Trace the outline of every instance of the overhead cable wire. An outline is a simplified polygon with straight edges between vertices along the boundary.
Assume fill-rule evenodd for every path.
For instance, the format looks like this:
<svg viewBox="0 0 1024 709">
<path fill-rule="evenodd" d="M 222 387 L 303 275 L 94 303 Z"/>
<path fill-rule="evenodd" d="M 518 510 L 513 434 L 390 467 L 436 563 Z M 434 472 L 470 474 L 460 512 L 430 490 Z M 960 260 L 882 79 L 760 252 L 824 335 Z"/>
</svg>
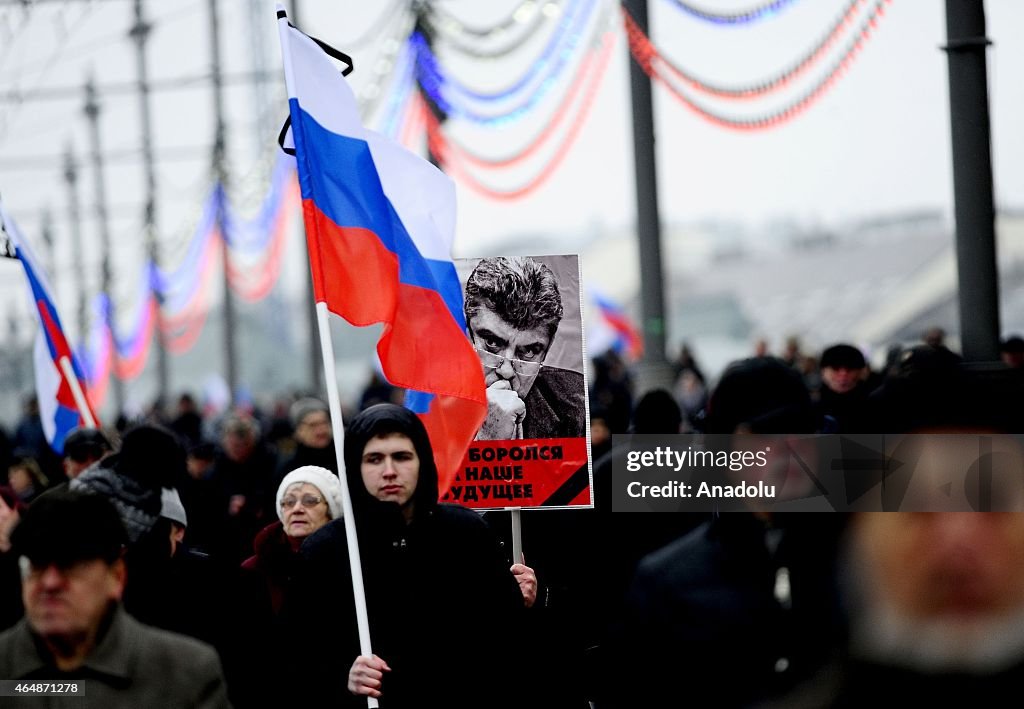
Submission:
<svg viewBox="0 0 1024 709">
<path fill-rule="evenodd" d="M 406 75 L 414 72 L 412 53 L 409 46 L 408 39 L 415 25 L 415 18 L 407 13 L 404 21 L 397 26 L 393 34 L 380 43 L 381 51 L 379 55 L 372 63 L 371 70 L 372 76 L 370 81 L 357 89 L 357 96 L 361 115 L 366 119 L 377 113 L 381 105 L 389 102 L 397 85 L 405 79 Z M 383 87 L 392 86 L 390 91 Z"/>
<path fill-rule="evenodd" d="M 407 42 L 399 56 L 394 75 L 392 85 L 388 93 L 388 97 L 379 110 L 380 116 L 376 121 L 370 121 L 377 124 L 380 133 L 393 137 L 398 130 L 399 122 L 408 111 L 415 81 L 415 66 L 411 47 Z"/>
<path fill-rule="evenodd" d="M 59 101 L 80 100 L 84 91 L 81 85 L 62 85 L 64 86 L 41 87 L 24 90 L 8 90 L 0 93 L 0 102 L 19 104 L 35 101 Z M 212 79 L 212 74 L 196 74 L 150 80 L 150 90 L 155 92 L 181 90 L 200 88 Z M 222 80 L 225 85 L 231 84 L 250 83 L 257 80 L 264 81 L 278 77 L 279 72 L 242 72 L 223 75 Z M 104 97 L 123 95 L 130 96 L 138 92 L 138 82 L 118 82 L 96 86 L 97 93 Z"/>
<path fill-rule="evenodd" d="M 355 50 L 361 49 L 366 46 L 379 42 L 382 34 L 400 19 L 407 21 L 412 14 L 409 9 L 407 0 L 393 0 L 378 16 L 373 23 L 358 35 L 350 39 L 341 39 L 331 44 L 342 49 L 351 56 Z"/>
<path fill-rule="evenodd" d="M 102 36 L 85 44 L 78 46 L 62 57 L 66 61 L 79 59 L 100 49 L 108 48 L 117 41 L 124 39 L 126 32 L 122 29 Z M 161 29 L 166 25 L 179 20 L 196 12 L 200 7 L 201 0 L 193 0 L 193 2 L 183 4 L 179 3 L 175 5 L 173 10 L 153 18 L 150 22 L 154 30 Z M 22 66 L 22 70 L 28 70 L 38 67 L 45 67 L 51 63 L 54 55 L 58 55 L 67 49 L 67 43 L 55 49 L 53 54 L 45 59 L 29 63 Z M 81 23 L 73 23 L 78 27 Z"/>
<path fill-rule="evenodd" d="M 822 39 L 788 69 L 772 77 L 743 85 L 731 87 L 719 85 L 700 79 L 693 74 L 681 68 L 659 51 L 659 59 L 665 67 L 692 88 L 706 94 L 726 99 L 735 99 L 739 100 L 755 98 L 781 89 L 813 67 L 827 52 L 844 32 L 854 24 L 855 16 L 861 8 L 869 0 L 851 0 Z M 641 32 L 632 17 L 626 14 L 627 32 Z"/>
<path fill-rule="evenodd" d="M 671 95 L 701 118 L 721 127 L 743 131 L 765 130 L 776 127 L 791 120 L 801 114 L 828 91 L 849 68 L 884 14 L 884 7 L 893 0 L 876 0 L 874 7 L 855 33 L 840 57 L 833 63 L 827 74 L 801 96 L 783 108 L 759 116 L 739 117 L 719 113 L 696 101 L 659 68 L 664 61 L 645 35 L 633 23 L 625 22 L 629 12 L 622 10 L 631 53 L 648 76 L 660 83 L 670 91 Z"/>
<path fill-rule="evenodd" d="M 449 103 L 462 99 L 488 103 L 505 101 L 528 89 L 532 89 L 538 77 L 555 78 L 573 54 L 570 50 L 577 45 L 581 34 L 597 4 L 596 0 L 581 0 L 574 4 L 572 13 L 567 13 L 556 28 L 540 56 L 529 64 L 527 71 L 509 85 L 502 88 L 485 91 L 478 91 L 466 86 L 444 69 L 425 38 L 418 32 L 413 34 L 411 41 L 416 53 L 417 62 L 421 78 L 429 78 L 429 84 L 437 90 L 428 90 L 435 101 L 439 98 Z"/>
<path fill-rule="evenodd" d="M 471 174 L 460 162 L 461 157 L 445 139 L 436 122 L 427 112 L 429 142 L 433 150 L 442 157 L 445 168 L 450 170 L 465 185 L 479 194 L 492 199 L 510 201 L 523 198 L 541 187 L 556 171 L 569 152 L 586 122 L 598 90 L 601 85 L 600 79 L 610 58 L 616 35 L 610 31 L 604 38 L 604 45 L 593 78 L 582 98 L 580 108 L 576 119 L 552 156 L 536 175 L 517 187 L 506 189 L 497 188 L 484 183 Z"/>
<path fill-rule="evenodd" d="M 725 13 L 712 11 L 701 8 L 683 0 L 668 0 L 680 10 L 700 20 L 720 25 L 742 25 L 749 24 L 775 16 L 791 4 L 794 0 L 771 0 L 746 10 Z"/>
<path fill-rule="evenodd" d="M 561 16 L 563 11 L 559 4 L 547 3 L 543 7 L 553 9 L 537 11 L 519 22 L 515 28 L 503 28 L 484 37 L 477 37 L 477 44 L 471 45 L 465 40 L 457 22 L 453 23 L 449 18 L 438 18 L 435 12 L 427 13 L 424 19 L 443 50 L 449 50 L 474 59 L 491 61 L 503 58 L 522 49 L 523 44 L 541 31 L 543 25 Z M 502 42 L 496 46 L 485 46 L 489 42 L 498 40 Z"/>
<path fill-rule="evenodd" d="M 493 169 L 512 167 L 522 162 L 534 154 L 545 145 L 549 138 L 553 136 L 574 103 L 579 92 L 584 85 L 588 85 L 588 78 L 596 64 L 600 73 L 607 64 L 594 61 L 600 50 L 596 45 L 593 51 L 589 52 L 578 68 L 577 73 L 560 102 L 540 131 L 523 146 L 512 153 L 499 157 L 484 156 L 466 144 L 457 140 L 451 135 L 452 131 L 446 131 L 445 140 L 449 148 L 455 150 L 461 159 L 478 167 Z M 600 76 L 589 79 L 591 82 L 600 80 Z"/>
<path fill-rule="evenodd" d="M 520 4 L 510 11 L 504 18 L 485 27 L 475 27 L 470 24 L 465 23 L 449 11 L 441 8 L 435 3 L 430 6 L 431 13 L 436 16 L 439 29 L 450 35 L 470 35 L 476 38 L 485 40 L 504 35 L 513 29 L 532 19 L 535 14 L 551 16 L 556 16 L 560 9 L 561 0 L 548 0 L 547 2 L 535 0 L 523 0 Z"/>
<path fill-rule="evenodd" d="M 117 40 L 123 39 L 125 35 L 123 30 L 114 35 L 108 35 L 100 40 L 90 44 L 87 52 L 78 51 L 70 55 L 64 55 L 68 42 L 60 42 L 54 51 L 41 63 L 42 69 L 31 81 L 32 86 L 39 86 L 56 65 L 58 60 L 62 59 L 66 62 L 72 59 L 80 57 L 98 49 L 108 47 Z M 0 144 L 6 141 L 10 127 L 17 118 L 24 103 L 16 102 L 0 115 Z M 177 7 L 172 11 L 154 19 L 151 24 L 159 27 L 185 16 L 194 12 L 199 0 L 184 7 Z M 91 9 L 91 5 L 72 25 L 79 32 L 83 26 L 82 21 Z M 35 63 L 20 66 L 20 72 L 25 72 L 37 65 Z M 76 99 L 80 99 L 82 89 L 78 86 Z"/>
<path fill-rule="evenodd" d="M 503 109 L 500 113 L 486 114 L 446 100 L 442 94 L 440 80 L 444 78 L 428 71 L 423 71 L 419 74 L 422 86 L 427 93 L 450 118 L 456 118 L 484 126 L 498 128 L 514 123 L 526 116 L 545 99 L 547 95 L 556 85 L 558 76 L 576 54 L 576 50 L 583 40 L 583 26 L 577 31 L 570 34 L 561 49 L 543 80 L 520 101 Z M 601 27 L 601 22 L 596 22 L 595 28 Z M 417 65 L 422 68 L 422 64 Z"/>
</svg>

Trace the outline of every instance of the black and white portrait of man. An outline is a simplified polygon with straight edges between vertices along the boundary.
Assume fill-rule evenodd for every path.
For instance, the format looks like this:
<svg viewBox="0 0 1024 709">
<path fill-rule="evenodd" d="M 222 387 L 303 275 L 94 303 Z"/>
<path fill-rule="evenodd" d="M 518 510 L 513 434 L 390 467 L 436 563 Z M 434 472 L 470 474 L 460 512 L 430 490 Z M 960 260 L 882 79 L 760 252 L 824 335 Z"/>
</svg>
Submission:
<svg viewBox="0 0 1024 709">
<path fill-rule="evenodd" d="M 477 436 L 477 440 L 496 440 L 585 437 L 586 433 L 586 388 L 583 374 L 579 295 L 578 260 L 573 256 L 546 257 L 498 257 L 481 259 L 475 263 L 465 282 L 464 310 L 468 336 L 480 358 L 487 389 L 488 415 Z"/>
</svg>

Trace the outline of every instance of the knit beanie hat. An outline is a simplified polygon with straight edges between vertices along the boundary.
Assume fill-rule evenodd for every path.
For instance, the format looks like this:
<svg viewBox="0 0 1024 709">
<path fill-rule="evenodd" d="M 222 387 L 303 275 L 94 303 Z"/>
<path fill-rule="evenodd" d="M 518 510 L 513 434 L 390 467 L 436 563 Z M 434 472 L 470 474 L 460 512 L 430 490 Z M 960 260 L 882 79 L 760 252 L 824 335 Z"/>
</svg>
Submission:
<svg viewBox="0 0 1024 709">
<path fill-rule="evenodd" d="M 298 427 L 304 418 L 311 413 L 318 412 L 330 413 L 327 405 L 319 399 L 312 397 L 305 397 L 298 400 L 292 404 L 289 410 L 289 417 L 293 427 Z"/>
<path fill-rule="evenodd" d="M 284 522 L 284 513 L 281 507 L 281 503 L 288 488 L 297 483 L 307 483 L 316 487 L 320 492 L 328 505 L 332 519 L 340 519 L 343 513 L 341 484 L 338 475 L 325 468 L 317 466 L 303 466 L 292 471 L 285 476 L 278 488 L 276 499 L 276 507 L 279 518 Z"/>
</svg>

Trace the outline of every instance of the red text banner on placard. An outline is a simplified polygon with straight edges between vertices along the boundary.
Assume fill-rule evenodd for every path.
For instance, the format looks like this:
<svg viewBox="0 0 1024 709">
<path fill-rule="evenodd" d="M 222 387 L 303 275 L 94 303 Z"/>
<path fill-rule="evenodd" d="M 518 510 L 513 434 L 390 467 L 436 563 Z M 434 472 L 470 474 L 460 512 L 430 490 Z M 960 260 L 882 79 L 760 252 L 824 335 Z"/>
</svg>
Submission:
<svg viewBox="0 0 1024 709">
<path fill-rule="evenodd" d="M 588 463 L 588 449 L 586 438 L 549 438 L 499 441 L 478 441 L 471 444 L 449 491 L 442 497 L 442 501 L 458 503 L 474 509 L 496 509 L 516 507 L 587 507 L 593 502 Z"/>
</svg>

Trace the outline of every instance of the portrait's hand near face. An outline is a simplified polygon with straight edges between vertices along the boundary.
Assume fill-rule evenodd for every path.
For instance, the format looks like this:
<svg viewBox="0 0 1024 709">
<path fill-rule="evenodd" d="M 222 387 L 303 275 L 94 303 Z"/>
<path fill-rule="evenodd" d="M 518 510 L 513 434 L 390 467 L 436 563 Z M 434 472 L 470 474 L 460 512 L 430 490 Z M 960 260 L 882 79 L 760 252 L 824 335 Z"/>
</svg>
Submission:
<svg viewBox="0 0 1024 709">
<path fill-rule="evenodd" d="M 491 310 L 481 307 L 469 322 L 469 335 L 481 359 L 487 388 L 488 415 L 476 437 L 481 440 L 506 440 L 523 438 L 523 424 L 527 414 L 526 399 L 539 373 L 550 342 L 550 333 L 543 327 L 519 329 L 504 321 Z"/>
<path fill-rule="evenodd" d="M 482 440 L 495 440 L 518 439 L 523 438 L 522 427 L 526 412 L 525 403 L 513 389 L 507 380 L 499 379 L 487 387 L 488 414 L 478 434 L 478 438 Z"/>
</svg>

